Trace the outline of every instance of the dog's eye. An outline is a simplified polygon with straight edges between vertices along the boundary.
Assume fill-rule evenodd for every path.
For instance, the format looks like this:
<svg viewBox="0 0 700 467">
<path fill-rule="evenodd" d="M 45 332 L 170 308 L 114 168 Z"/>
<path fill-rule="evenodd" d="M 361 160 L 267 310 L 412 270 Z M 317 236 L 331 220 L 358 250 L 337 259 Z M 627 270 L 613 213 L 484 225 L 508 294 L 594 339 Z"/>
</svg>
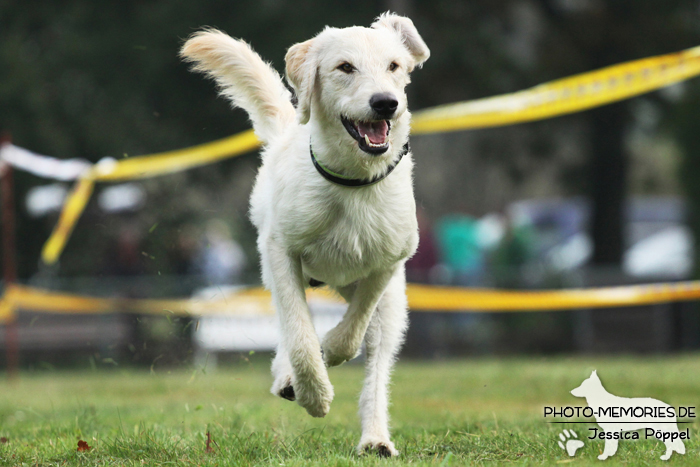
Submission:
<svg viewBox="0 0 700 467">
<path fill-rule="evenodd" d="M 345 62 L 343 63 L 337 67 L 337 69 L 343 71 L 343 72 L 348 74 L 352 73 L 355 69 L 355 67 L 349 63 Z"/>
<path fill-rule="evenodd" d="M 399 66 L 396 62 L 392 62 L 389 66 L 389 71 L 392 72 L 396 71 L 399 67 Z"/>
</svg>

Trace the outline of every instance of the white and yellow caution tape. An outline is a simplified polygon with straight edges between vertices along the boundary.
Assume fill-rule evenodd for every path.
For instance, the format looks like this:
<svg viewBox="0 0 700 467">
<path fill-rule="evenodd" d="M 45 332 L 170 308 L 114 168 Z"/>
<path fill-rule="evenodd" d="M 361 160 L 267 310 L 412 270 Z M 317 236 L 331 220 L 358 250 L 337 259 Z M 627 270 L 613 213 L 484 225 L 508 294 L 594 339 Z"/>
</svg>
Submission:
<svg viewBox="0 0 700 467">
<path fill-rule="evenodd" d="M 113 182 L 151 177 L 174 173 L 209 164 L 247 153 L 258 148 L 261 144 L 251 129 L 236 135 L 208 143 L 183 149 L 124 159 L 100 166 L 100 164 L 96 165 L 90 177 L 99 182 Z"/>
<path fill-rule="evenodd" d="M 86 160 L 82 159 L 71 159 L 63 160 L 34 153 L 26 149 L 7 143 L 0 145 L 0 161 L 7 163 L 16 169 L 28 172 L 39 177 L 52 179 L 62 181 L 72 181 L 78 179 L 92 168 L 92 164 Z"/>
<path fill-rule="evenodd" d="M 623 307 L 696 300 L 700 299 L 700 281 L 598 288 L 537 291 L 509 291 L 409 284 L 407 288 L 408 305 L 412 312 L 524 312 Z M 118 312 L 199 317 L 220 315 L 231 316 L 269 315 L 274 313 L 269 292 L 261 288 L 250 288 L 219 295 L 209 299 L 130 299 L 89 297 L 18 285 L 9 285 L 0 302 L 0 324 L 12 320 L 18 310 L 68 314 L 100 314 Z M 343 303 L 342 299 L 328 288 L 306 290 L 307 299 L 311 301 L 323 301 L 327 303 Z"/>
<path fill-rule="evenodd" d="M 686 80 L 700 74 L 700 46 L 680 52 L 637 60 L 616 65 L 539 85 L 533 88 L 505 95 L 429 108 L 415 113 L 412 122 L 412 134 L 421 134 L 500 126 L 548 118 L 581 111 L 630 98 Z"/>
<path fill-rule="evenodd" d="M 415 112 L 412 122 L 412 134 L 423 134 L 498 126 L 543 119 L 579 111 L 626 99 L 682 81 L 700 74 L 700 46 L 680 52 L 633 61 L 543 84 L 530 89 L 510 94 L 477 100 L 440 106 Z M 87 184 L 99 181 L 111 182 L 151 177 L 184 170 L 240 155 L 258 148 L 260 143 L 250 130 L 225 139 L 185 149 L 97 164 L 81 180 L 68 199 L 58 225 L 42 250 L 42 259 L 47 265 L 57 261 L 92 191 Z"/>
<path fill-rule="evenodd" d="M 60 216 L 57 224 L 42 250 L 42 261 L 47 264 L 54 264 L 60 256 L 93 191 L 95 182 L 113 182 L 158 176 L 177 172 L 212 163 L 242 154 L 258 148 L 260 144 L 252 130 L 223 139 L 190 148 L 120 160 L 106 160 L 91 167 L 80 179 L 69 195 Z"/>
</svg>

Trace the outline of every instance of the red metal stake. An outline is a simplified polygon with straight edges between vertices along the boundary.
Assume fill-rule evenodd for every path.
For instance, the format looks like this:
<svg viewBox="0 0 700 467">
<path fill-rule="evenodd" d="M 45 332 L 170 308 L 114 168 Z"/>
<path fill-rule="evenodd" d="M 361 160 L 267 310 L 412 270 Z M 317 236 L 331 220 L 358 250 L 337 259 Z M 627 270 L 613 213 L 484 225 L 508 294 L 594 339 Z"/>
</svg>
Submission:
<svg viewBox="0 0 700 467">
<path fill-rule="evenodd" d="M 0 180 L 0 195 L 2 199 L 2 241 L 3 263 L 3 277 L 6 292 L 17 279 L 15 244 L 15 219 L 13 177 L 13 170 L 10 165 L 0 161 L 2 165 Z M 6 337 L 5 342 L 6 348 L 8 378 L 12 379 L 16 378 L 18 372 L 19 356 L 19 339 L 15 312 L 14 311 L 6 323 L 5 331 Z M 0 140 L 0 144 L 10 144 L 10 137 L 4 134 Z"/>
</svg>

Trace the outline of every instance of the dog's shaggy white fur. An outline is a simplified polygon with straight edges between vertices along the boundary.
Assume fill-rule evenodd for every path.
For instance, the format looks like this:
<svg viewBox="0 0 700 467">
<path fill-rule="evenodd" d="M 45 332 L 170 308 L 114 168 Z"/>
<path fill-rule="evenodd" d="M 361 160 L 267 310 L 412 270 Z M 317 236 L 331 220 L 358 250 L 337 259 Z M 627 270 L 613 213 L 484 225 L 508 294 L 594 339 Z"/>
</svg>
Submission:
<svg viewBox="0 0 700 467">
<path fill-rule="evenodd" d="M 357 356 L 364 340 L 366 347 L 366 381 L 359 401 L 363 429 L 358 451 L 373 450 L 384 457 L 399 454 L 390 440 L 388 424 L 388 387 L 390 371 L 407 327 L 404 262 L 416 251 L 418 236 L 413 192 L 411 153 L 400 156 L 409 136 L 410 119 L 404 90 L 412 70 L 428 59 L 430 53 L 410 19 L 385 12 L 369 27 L 327 28 L 311 40 L 291 46 L 286 56 L 286 75 L 298 98 L 296 113 L 282 78 L 245 43 L 212 29 L 195 33 L 184 45 L 181 55 L 217 81 L 223 94 L 249 113 L 256 133 L 264 145 L 262 163 L 251 199 L 251 217 L 257 228 L 264 284 L 271 290 L 281 325 L 282 339 L 273 362 L 273 394 L 295 401 L 315 417 L 327 415 L 334 395 L 326 367 L 339 365 Z M 350 304 L 341 322 L 320 343 L 311 321 L 304 288 L 321 281 L 338 291 Z M 341 186 L 323 178 L 312 162 L 310 150 L 323 168 L 348 178 L 367 180 L 382 176 L 400 160 L 394 171 L 376 184 L 358 187 Z"/>
</svg>

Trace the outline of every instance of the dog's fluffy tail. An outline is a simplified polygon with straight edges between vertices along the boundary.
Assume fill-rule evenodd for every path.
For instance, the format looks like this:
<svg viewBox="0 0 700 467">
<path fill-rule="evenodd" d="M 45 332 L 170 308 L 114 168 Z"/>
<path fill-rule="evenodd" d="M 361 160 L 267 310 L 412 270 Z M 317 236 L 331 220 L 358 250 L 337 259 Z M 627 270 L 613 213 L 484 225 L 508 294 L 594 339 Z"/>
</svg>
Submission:
<svg viewBox="0 0 700 467">
<path fill-rule="evenodd" d="M 205 73 L 216 80 L 221 90 L 221 94 L 230 99 L 234 105 L 242 108 L 248 112 L 257 135 L 265 145 L 286 126 L 295 121 L 295 111 L 291 103 L 291 94 L 284 85 L 280 75 L 243 41 L 234 39 L 218 30 L 208 29 L 196 33 L 189 38 L 181 49 L 180 55 L 187 61 L 194 63 L 193 70 Z"/>
</svg>

